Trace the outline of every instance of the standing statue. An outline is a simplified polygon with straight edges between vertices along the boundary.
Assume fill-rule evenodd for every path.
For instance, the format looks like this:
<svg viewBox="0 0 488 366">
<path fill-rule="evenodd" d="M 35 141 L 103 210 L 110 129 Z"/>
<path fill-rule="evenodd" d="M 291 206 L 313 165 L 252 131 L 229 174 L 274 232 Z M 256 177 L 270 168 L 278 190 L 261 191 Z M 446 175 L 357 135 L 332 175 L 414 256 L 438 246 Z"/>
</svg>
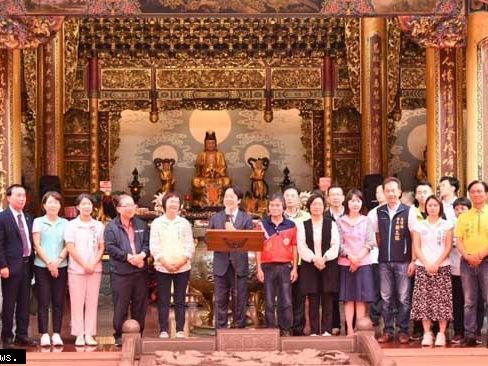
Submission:
<svg viewBox="0 0 488 366">
<path fill-rule="evenodd" d="M 161 187 L 157 193 L 165 193 L 174 190 L 175 180 L 173 174 L 173 168 L 175 163 L 175 159 L 169 158 L 165 158 L 163 159 L 159 158 L 155 158 L 153 162 L 155 166 L 159 171 L 161 182 Z"/>
<path fill-rule="evenodd" d="M 253 198 L 260 200 L 264 200 L 267 196 L 270 189 L 264 179 L 264 177 L 269 165 L 269 160 L 266 156 L 262 158 L 249 158 L 247 162 L 250 166 L 252 170 L 251 177 L 251 189 Z"/>
<path fill-rule="evenodd" d="M 227 167 L 224 154 L 217 150 L 217 145 L 216 136 L 214 131 L 207 131 L 204 140 L 204 150 L 197 155 L 195 166 L 195 175 L 192 182 L 194 204 L 201 207 L 208 206 L 218 206 L 222 205 L 223 193 L 231 184 L 231 180 L 227 173 Z"/>
</svg>

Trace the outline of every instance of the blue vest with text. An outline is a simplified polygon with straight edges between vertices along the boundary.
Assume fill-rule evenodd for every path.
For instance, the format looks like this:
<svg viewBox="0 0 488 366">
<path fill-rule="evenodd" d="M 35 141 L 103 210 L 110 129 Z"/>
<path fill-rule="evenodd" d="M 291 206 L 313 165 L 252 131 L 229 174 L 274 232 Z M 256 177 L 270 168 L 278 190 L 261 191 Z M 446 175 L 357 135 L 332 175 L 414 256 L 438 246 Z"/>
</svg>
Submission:
<svg viewBox="0 0 488 366">
<path fill-rule="evenodd" d="M 377 208 L 379 236 L 380 237 L 378 262 L 410 262 L 412 258 L 412 248 L 411 237 L 408 225 L 409 207 L 401 203 L 392 219 L 390 219 L 387 205 L 386 204 Z"/>
</svg>

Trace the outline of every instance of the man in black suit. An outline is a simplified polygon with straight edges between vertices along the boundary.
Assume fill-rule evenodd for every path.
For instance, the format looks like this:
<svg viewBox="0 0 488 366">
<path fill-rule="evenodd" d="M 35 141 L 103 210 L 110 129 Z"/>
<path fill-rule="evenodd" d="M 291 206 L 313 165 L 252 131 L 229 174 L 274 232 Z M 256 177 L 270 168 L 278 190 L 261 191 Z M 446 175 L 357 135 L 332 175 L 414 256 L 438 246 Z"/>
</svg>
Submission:
<svg viewBox="0 0 488 366">
<path fill-rule="evenodd" d="M 234 288 L 233 296 L 236 300 L 235 277 L 237 271 L 237 300 L 236 309 L 232 309 L 235 327 L 244 328 L 246 324 L 247 284 L 247 277 L 249 272 L 248 263 L 248 256 L 247 252 L 222 252 L 214 251 L 213 269 L 215 290 L 215 324 L 216 328 L 227 328 L 229 297 L 230 289 Z M 252 219 L 247 213 L 237 208 L 243 197 L 243 192 L 235 186 L 226 189 L 223 200 L 225 209 L 217 213 L 211 217 L 208 228 L 210 229 L 245 230 L 253 230 L 253 224 Z"/>
<path fill-rule="evenodd" d="M 28 337 L 29 313 L 30 293 L 34 252 L 32 245 L 32 217 L 23 213 L 26 202 L 26 190 L 21 184 L 13 184 L 7 188 L 6 194 L 9 207 L 0 213 L 0 266 L 1 284 L 3 297 L 2 326 L 1 336 L 4 348 L 11 348 L 15 344 L 23 347 L 36 345 Z M 14 313 L 16 322 L 16 332 L 14 341 L 13 327 Z"/>
</svg>

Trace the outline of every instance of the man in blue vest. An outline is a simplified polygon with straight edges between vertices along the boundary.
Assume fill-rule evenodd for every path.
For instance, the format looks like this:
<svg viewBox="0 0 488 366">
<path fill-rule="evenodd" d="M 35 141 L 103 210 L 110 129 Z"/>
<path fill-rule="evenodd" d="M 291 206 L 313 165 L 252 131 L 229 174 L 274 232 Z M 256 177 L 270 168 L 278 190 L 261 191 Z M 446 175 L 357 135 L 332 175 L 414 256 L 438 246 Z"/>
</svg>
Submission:
<svg viewBox="0 0 488 366">
<path fill-rule="evenodd" d="M 382 303 L 382 309 L 381 314 L 384 321 L 384 332 L 377 342 L 384 343 L 392 342 L 394 338 L 394 309 L 398 303 L 398 325 L 400 329 L 398 339 L 400 343 L 405 344 L 409 342 L 408 330 L 411 304 L 410 291 L 411 283 L 409 277 L 414 274 L 415 267 L 411 241 L 411 233 L 414 223 L 409 207 L 400 202 L 401 191 L 401 183 L 395 176 L 384 179 L 383 188 L 387 203 L 377 208 L 377 215 L 372 216 L 373 226 L 377 234 L 377 241 L 379 249 L 379 264 L 380 288 Z"/>
</svg>

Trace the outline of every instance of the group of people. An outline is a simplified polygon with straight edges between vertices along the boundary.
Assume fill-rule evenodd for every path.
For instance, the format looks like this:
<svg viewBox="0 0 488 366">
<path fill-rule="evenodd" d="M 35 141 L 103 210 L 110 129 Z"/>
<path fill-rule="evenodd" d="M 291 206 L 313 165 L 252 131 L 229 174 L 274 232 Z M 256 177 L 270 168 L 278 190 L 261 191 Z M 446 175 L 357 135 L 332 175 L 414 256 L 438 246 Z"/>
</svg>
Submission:
<svg viewBox="0 0 488 366">
<path fill-rule="evenodd" d="M 256 253 L 256 277 L 264 284 L 266 325 L 279 329 L 283 336 L 304 334 L 306 298 L 309 302 L 310 336 L 329 336 L 340 333 L 341 323 L 339 303 L 344 303 L 345 335 L 353 336 L 355 320 L 370 316 L 374 323 L 381 317 L 385 326 L 379 342 L 386 343 L 394 340 L 396 322 L 399 343 L 405 343 L 420 334 L 422 346 L 445 346 L 448 322 L 453 321 L 454 335 L 452 342 L 476 346 L 483 319 L 488 293 L 488 228 L 487 183 L 473 180 L 468 187 L 469 199 L 457 196 L 459 181 L 452 177 L 443 177 L 440 182 L 440 197 L 435 196 L 429 183 L 420 182 L 415 189 L 416 205 L 409 206 L 401 202 L 402 186 L 396 177 L 388 177 L 375 189 L 378 206 L 367 213 L 365 196 L 355 188 L 344 194 L 342 188 L 326 182 L 325 187 L 313 192 L 302 210 L 297 188 L 289 187 L 269 197 L 268 214 L 257 224 L 264 234 L 263 250 Z M 114 313 L 113 321 L 115 344 L 121 346 L 122 324 L 129 316 L 138 321 L 143 333 L 148 302 L 148 257 L 153 256 L 158 296 L 160 338 L 169 338 L 169 313 L 172 296 L 175 309 L 176 338 L 184 337 L 186 295 L 195 245 L 191 225 L 180 213 L 182 201 L 176 192 L 166 192 L 162 204 L 165 213 L 153 221 L 149 229 L 145 221 L 135 217 L 136 205 L 131 195 L 123 194 L 116 199 L 117 216 L 106 225 L 92 218 L 93 204 L 90 194 L 80 194 L 75 204 L 80 215 L 70 221 L 61 217 L 62 197 L 56 191 L 47 192 L 42 199 L 44 215 L 34 220 L 24 212 L 26 189 L 15 183 L 6 190 L 9 207 L 0 213 L 0 270 L 3 299 L 1 338 L 4 348 L 36 344 L 28 335 L 31 280 L 34 273 L 38 299 L 38 325 L 41 346 L 62 346 L 63 341 L 60 335 L 66 292 L 69 288 L 71 312 L 71 330 L 76 346 L 96 345 L 98 295 L 102 276 L 102 255 L 108 252 Z M 227 328 L 230 294 L 234 294 L 233 325 L 243 329 L 246 325 L 248 258 L 247 252 L 214 252 L 213 273 L 215 292 L 215 328 Z M 232 185 L 224 191 L 224 209 L 211 217 L 208 229 L 247 230 L 257 229 L 251 217 L 239 207 L 244 192 Z M 52 336 L 48 332 L 49 306 L 52 306 Z M 415 321 L 414 334 L 409 338 L 409 320 Z M 13 331 L 14 317 L 16 322 L 15 337 Z"/>
</svg>

